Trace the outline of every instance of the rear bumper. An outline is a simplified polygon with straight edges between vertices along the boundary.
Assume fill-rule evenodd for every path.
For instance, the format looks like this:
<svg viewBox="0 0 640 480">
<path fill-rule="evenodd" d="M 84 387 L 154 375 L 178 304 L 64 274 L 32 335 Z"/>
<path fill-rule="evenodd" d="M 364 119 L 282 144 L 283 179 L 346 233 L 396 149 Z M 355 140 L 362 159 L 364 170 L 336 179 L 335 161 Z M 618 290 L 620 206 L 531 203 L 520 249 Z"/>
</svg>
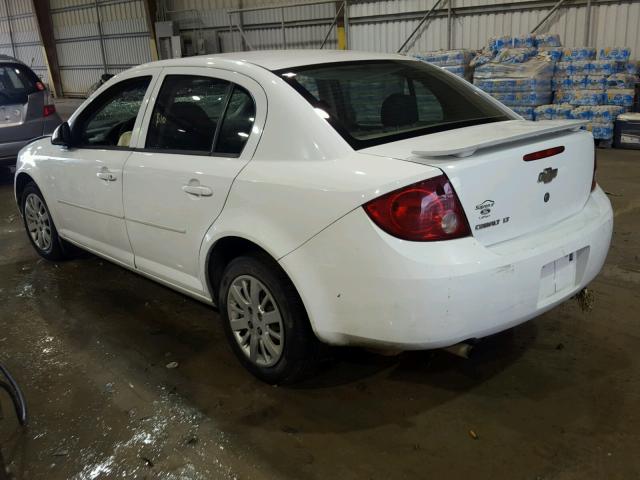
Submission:
<svg viewBox="0 0 640 480">
<path fill-rule="evenodd" d="M 361 208 L 356 209 L 280 260 L 296 286 L 305 304 L 316 335 L 326 343 L 342 345 L 352 344 L 407 349 L 424 349 L 441 347 L 471 338 L 480 338 L 514 326 L 541 314 L 569 298 L 589 283 L 600 271 L 607 255 L 612 234 L 613 218 L 610 201 L 598 186 L 581 212 L 542 231 L 488 247 L 471 238 L 432 243 L 406 242 L 390 236 L 376 228 Z M 553 279 L 542 280 L 542 268 L 572 253 L 575 269 L 570 279 L 555 292 Z"/>
</svg>

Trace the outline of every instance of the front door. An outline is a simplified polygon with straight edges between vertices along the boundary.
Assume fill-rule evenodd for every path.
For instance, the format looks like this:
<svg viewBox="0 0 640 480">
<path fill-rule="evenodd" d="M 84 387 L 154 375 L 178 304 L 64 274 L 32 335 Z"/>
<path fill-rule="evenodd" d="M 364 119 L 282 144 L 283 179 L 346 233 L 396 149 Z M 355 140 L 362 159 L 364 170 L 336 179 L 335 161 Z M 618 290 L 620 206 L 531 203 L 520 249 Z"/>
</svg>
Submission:
<svg viewBox="0 0 640 480">
<path fill-rule="evenodd" d="M 147 109 L 138 147 L 127 161 L 124 172 L 124 208 L 128 233 L 135 256 L 136 268 L 157 278 L 200 295 L 207 295 L 200 277 L 199 250 L 206 232 L 221 212 L 234 179 L 254 154 L 266 116 L 266 96 L 256 82 L 238 74 L 216 68 L 164 68 L 153 95 L 156 105 Z"/>
<path fill-rule="evenodd" d="M 86 106 L 80 113 L 72 118 L 71 128 L 75 146 L 71 148 L 60 147 L 59 155 L 52 156 L 52 170 L 55 177 L 59 231 L 61 236 L 128 266 L 134 266 L 133 255 L 126 231 L 122 198 L 123 182 L 123 166 L 131 154 L 132 147 L 140 127 L 146 98 L 150 92 L 154 77 L 161 70 L 157 69 L 125 78 L 107 89 Z"/>
</svg>

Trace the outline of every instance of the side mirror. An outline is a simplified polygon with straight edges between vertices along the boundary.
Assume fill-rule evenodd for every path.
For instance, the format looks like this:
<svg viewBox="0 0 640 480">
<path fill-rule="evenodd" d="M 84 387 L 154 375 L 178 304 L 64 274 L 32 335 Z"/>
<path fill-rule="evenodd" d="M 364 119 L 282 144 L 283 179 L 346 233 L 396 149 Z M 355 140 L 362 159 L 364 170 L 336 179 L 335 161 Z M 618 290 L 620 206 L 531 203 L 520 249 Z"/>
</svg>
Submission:
<svg viewBox="0 0 640 480">
<path fill-rule="evenodd" d="M 72 143 L 72 137 L 70 128 L 68 122 L 62 122 L 54 131 L 52 135 L 51 142 L 53 145 L 57 145 L 61 146 L 70 147 Z"/>
</svg>

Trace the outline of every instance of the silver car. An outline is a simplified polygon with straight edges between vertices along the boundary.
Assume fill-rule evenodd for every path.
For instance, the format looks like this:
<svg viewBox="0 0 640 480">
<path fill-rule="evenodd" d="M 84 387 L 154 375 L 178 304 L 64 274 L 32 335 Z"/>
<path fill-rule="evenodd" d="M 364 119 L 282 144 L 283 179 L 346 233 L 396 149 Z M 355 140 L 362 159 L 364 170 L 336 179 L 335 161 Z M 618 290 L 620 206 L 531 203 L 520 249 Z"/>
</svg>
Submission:
<svg viewBox="0 0 640 480">
<path fill-rule="evenodd" d="M 0 55 L 0 166 L 8 166 L 15 165 L 17 154 L 21 148 L 31 141 L 44 135 L 50 135 L 62 121 L 56 111 L 53 100 L 46 87 L 32 70 L 22 62 L 10 56 Z"/>
</svg>

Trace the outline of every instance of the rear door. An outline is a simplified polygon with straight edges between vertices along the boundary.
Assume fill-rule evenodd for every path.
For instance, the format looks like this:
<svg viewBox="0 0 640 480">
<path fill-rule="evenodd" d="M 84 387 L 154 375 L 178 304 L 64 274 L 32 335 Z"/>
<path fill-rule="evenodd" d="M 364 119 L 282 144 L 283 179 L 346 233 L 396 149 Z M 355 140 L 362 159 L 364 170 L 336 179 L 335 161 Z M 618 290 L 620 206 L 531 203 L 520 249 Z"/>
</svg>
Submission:
<svg viewBox="0 0 640 480">
<path fill-rule="evenodd" d="M 44 98 L 45 98 L 44 86 L 39 82 L 37 77 L 25 66 L 18 63 L 5 63 L 0 65 L 0 143 L 28 140 L 42 135 L 43 127 Z"/>
<path fill-rule="evenodd" d="M 130 155 L 137 139 L 145 107 L 148 102 L 154 82 L 161 69 L 148 69 L 142 74 L 138 72 L 127 73 L 116 83 L 101 93 L 72 118 L 71 127 L 75 147 L 71 148 L 59 147 L 58 155 L 51 157 L 51 169 L 56 191 L 59 229 L 63 237 L 70 239 L 127 266 L 133 266 L 133 255 L 126 230 L 122 197 L 123 183 L 123 166 Z"/>
<path fill-rule="evenodd" d="M 127 161 L 124 172 L 124 206 L 127 228 L 135 256 L 136 268 L 157 278 L 199 294 L 206 291 L 200 279 L 199 250 L 206 232 L 222 210 L 233 181 L 255 152 L 266 117 L 266 97 L 261 87 L 254 81 L 240 74 L 218 69 L 192 67 L 188 68 L 165 68 L 153 94 L 154 105 L 148 108 L 137 149 Z"/>
</svg>

